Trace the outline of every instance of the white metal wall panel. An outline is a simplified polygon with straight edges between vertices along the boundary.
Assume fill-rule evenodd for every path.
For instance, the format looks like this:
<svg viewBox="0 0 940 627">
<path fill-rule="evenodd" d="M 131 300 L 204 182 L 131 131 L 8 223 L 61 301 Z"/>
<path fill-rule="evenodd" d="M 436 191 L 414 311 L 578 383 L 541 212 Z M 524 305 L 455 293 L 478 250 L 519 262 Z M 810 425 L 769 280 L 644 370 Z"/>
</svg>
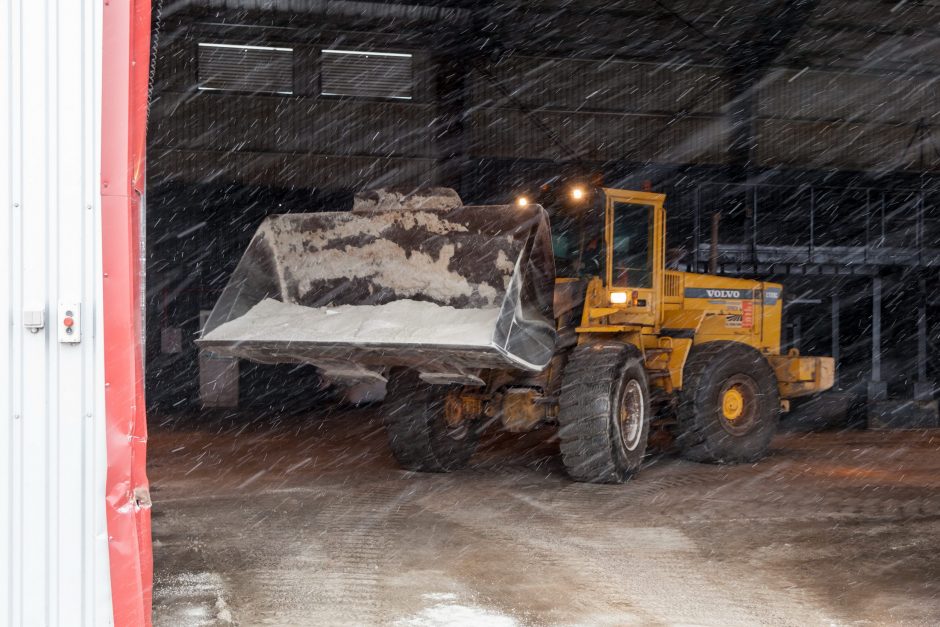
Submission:
<svg viewBox="0 0 940 627">
<path fill-rule="evenodd" d="M 101 303 L 99 160 L 101 73 L 101 3 L 90 0 L 45 0 L 0 3 L 0 200 L 4 208 L 0 225 L 0 305 L 5 324 L 0 335 L 0 402 L 3 408 L 0 444 L 0 624 L 19 625 L 107 624 L 112 623 L 104 498 L 106 473 L 102 337 L 97 303 Z M 58 303 L 81 303 L 81 343 L 60 343 Z M 42 310 L 46 325 L 34 334 L 24 328 L 24 311 Z"/>
</svg>

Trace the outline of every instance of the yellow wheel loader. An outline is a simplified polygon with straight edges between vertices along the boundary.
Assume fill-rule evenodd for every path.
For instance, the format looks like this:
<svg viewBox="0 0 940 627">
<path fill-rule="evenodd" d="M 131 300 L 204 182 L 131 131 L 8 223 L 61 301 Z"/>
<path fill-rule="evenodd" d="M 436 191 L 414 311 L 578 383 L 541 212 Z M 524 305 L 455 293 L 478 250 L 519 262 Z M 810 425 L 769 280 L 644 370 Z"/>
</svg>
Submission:
<svg viewBox="0 0 940 627">
<path fill-rule="evenodd" d="M 828 389 L 833 381 L 833 359 L 780 353 L 782 289 L 779 284 L 667 270 L 665 263 L 665 197 L 661 194 L 600 188 L 593 191 L 577 188 L 578 211 L 556 213 L 553 233 L 545 208 L 525 202 L 496 206 L 464 206 L 453 190 L 424 190 L 412 193 L 379 190 L 358 195 L 352 211 L 270 216 L 262 223 L 211 314 L 198 344 L 207 351 L 267 363 L 308 363 L 318 368 L 326 379 L 345 385 L 384 381 L 387 395 L 381 409 L 393 454 L 404 469 L 446 473 L 467 464 L 485 427 L 497 421 L 510 431 L 524 431 L 546 424 L 557 425 L 564 465 L 576 481 L 623 483 L 641 467 L 653 414 L 670 423 L 682 455 L 696 461 L 725 463 L 753 461 L 764 455 L 789 399 Z"/>
</svg>

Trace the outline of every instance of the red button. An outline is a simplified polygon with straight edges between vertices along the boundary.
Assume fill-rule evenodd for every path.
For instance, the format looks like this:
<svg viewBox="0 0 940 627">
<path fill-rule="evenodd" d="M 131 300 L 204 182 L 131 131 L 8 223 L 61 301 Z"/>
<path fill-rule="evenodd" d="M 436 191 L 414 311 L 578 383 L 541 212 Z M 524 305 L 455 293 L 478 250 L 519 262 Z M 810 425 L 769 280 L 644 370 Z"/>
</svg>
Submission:
<svg viewBox="0 0 940 627">
<path fill-rule="evenodd" d="M 66 317 L 63 321 L 64 326 L 68 327 L 72 327 L 74 324 L 74 319 L 70 317 Z"/>
</svg>

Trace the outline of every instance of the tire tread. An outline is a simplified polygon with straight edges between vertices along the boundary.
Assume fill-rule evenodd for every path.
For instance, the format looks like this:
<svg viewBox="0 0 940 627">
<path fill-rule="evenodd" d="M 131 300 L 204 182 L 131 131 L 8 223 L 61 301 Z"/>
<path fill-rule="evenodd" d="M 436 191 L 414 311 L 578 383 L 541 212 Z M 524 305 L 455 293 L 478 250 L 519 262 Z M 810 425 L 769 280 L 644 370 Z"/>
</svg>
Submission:
<svg viewBox="0 0 940 627">
<path fill-rule="evenodd" d="M 566 367 L 559 400 L 559 438 L 563 462 L 570 476 L 578 481 L 597 483 L 621 483 L 633 473 L 625 472 L 618 462 L 614 445 L 611 441 L 610 420 L 612 393 L 621 376 L 625 364 L 632 358 L 641 358 L 639 351 L 630 344 L 610 344 L 579 345 L 572 352 Z"/>
<path fill-rule="evenodd" d="M 450 447 L 442 447 L 434 436 L 434 430 L 442 428 L 443 417 L 442 398 L 435 396 L 436 387 L 421 383 L 413 373 L 396 373 L 389 377 L 388 387 L 389 391 L 385 404 L 384 422 L 391 450 L 400 466 L 411 471 L 440 473 L 451 472 L 465 466 L 475 450 L 479 436 L 479 428 L 475 425 L 469 428 L 465 442 L 450 441 Z"/>
<path fill-rule="evenodd" d="M 776 394 L 776 379 L 771 368 L 761 354 L 748 345 L 731 341 L 713 341 L 694 347 L 685 365 L 682 388 L 679 393 L 677 416 L 678 435 L 676 442 L 683 457 L 692 461 L 710 463 L 734 463 L 755 461 L 765 455 L 770 438 L 755 452 L 746 452 L 746 446 L 734 446 L 739 441 L 723 434 L 718 442 L 714 435 L 714 420 L 703 409 L 700 397 L 704 386 L 713 386 L 719 383 L 708 380 L 716 365 L 716 360 L 729 359 L 760 359 L 757 375 L 766 386 L 772 378 L 773 395 L 769 402 L 772 406 L 767 415 L 758 417 L 764 423 L 772 422 L 774 432 L 779 414 L 779 403 Z M 771 429 L 769 424 L 763 428 Z"/>
</svg>

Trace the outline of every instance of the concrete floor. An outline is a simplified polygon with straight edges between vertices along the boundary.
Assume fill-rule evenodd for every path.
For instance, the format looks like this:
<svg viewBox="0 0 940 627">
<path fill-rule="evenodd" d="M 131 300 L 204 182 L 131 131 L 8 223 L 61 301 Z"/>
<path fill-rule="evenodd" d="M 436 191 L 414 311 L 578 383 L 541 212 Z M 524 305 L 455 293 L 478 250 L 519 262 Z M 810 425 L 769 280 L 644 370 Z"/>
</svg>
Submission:
<svg viewBox="0 0 940 627">
<path fill-rule="evenodd" d="M 752 466 L 722 467 L 690 464 L 668 454 L 654 457 L 636 480 L 622 487 L 574 484 L 565 477 L 550 430 L 522 436 L 498 435 L 487 440 L 470 469 L 450 475 L 418 475 L 398 470 L 389 454 L 372 409 L 273 420 L 206 421 L 152 419 L 150 447 L 155 565 L 154 613 L 155 625 L 573 625 L 938 624 L 940 615 L 940 432 L 854 432 L 780 435 L 768 460 Z"/>
</svg>

